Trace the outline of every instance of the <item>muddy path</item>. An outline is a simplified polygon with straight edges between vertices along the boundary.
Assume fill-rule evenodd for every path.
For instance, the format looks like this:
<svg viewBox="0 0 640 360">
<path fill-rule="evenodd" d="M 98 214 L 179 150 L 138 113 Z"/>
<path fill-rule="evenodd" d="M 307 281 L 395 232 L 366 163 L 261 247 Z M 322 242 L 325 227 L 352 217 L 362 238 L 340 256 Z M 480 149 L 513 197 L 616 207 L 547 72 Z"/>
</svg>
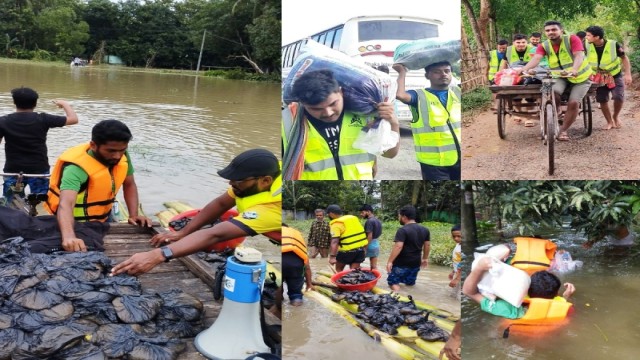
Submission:
<svg viewBox="0 0 640 360">
<path fill-rule="evenodd" d="M 584 125 L 580 116 L 568 131 L 571 141 L 555 141 L 555 175 L 548 175 L 548 149 L 540 139 L 540 122 L 532 116 L 534 127 L 525 127 L 525 118 L 517 123 L 511 115 L 506 118 L 506 138 L 501 140 L 498 134 L 497 115 L 489 110 L 464 115 L 464 126 L 462 131 L 463 147 L 462 178 L 478 180 L 585 179 L 640 179 L 640 162 L 638 158 L 640 151 L 640 142 L 637 137 L 640 133 L 640 79 L 635 78 L 631 88 L 626 88 L 625 99 L 620 118 L 622 127 L 618 129 L 603 130 L 607 123 L 596 103 L 592 103 L 593 111 L 593 132 L 588 138 L 583 135 Z M 608 106 L 613 110 L 613 101 Z"/>
</svg>

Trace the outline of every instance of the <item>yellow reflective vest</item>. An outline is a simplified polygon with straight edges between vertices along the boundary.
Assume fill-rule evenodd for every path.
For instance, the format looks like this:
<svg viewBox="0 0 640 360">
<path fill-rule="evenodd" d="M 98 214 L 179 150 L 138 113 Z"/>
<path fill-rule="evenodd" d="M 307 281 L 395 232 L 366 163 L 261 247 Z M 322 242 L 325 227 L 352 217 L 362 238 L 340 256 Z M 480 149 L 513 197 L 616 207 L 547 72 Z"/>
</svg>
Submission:
<svg viewBox="0 0 640 360">
<path fill-rule="evenodd" d="M 350 215 L 345 215 L 331 221 L 330 225 L 337 223 L 343 223 L 345 230 L 340 236 L 339 248 L 339 252 L 352 250 L 369 245 L 368 244 L 368 240 L 364 228 L 357 217 Z"/>
<path fill-rule="evenodd" d="M 520 60 L 519 56 L 514 46 L 508 46 L 506 52 L 505 59 L 509 65 L 519 61 L 529 62 L 531 59 L 531 50 L 533 47 L 529 44 L 527 44 L 525 52 L 525 54 L 522 60 Z"/>
<path fill-rule="evenodd" d="M 490 58 L 489 69 L 488 80 L 492 81 L 495 77 L 495 75 L 499 70 L 500 63 L 498 57 L 498 51 L 493 49 L 490 53 Z"/>
<path fill-rule="evenodd" d="M 411 124 L 417 161 L 426 164 L 434 166 L 452 166 L 459 160 L 460 150 L 461 107 L 460 98 L 460 89 L 454 86 L 449 88 L 446 109 L 442 104 L 438 97 L 424 89 L 415 91 L 418 95 L 418 108 L 412 107 L 413 120 Z"/>
<path fill-rule="evenodd" d="M 292 228 L 283 225 L 282 230 L 282 253 L 293 252 L 303 260 L 305 264 L 308 264 L 308 260 L 307 247 L 306 242 L 300 232 Z"/>
<path fill-rule="evenodd" d="M 50 214 L 56 214 L 60 200 L 60 188 L 63 170 L 69 164 L 77 165 L 88 174 L 88 182 L 82 186 L 77 196 L 73 214 L 76 221 L 96 221 L 105 222 L 108 218 L 116 195 L 123 183 L 127 175 L 128 165 L 126 155 L 122 156 L 121 161 L 110 169 L 86 152 L 90 149 L 90 144 L 82 144 L 66 150 L 58 159 L 53 169 L 50 179 L 50 185 L 48 193 L 48 199 L 43 206 Z"/>
<path fill-rule="evenodd" d="M 362 150 L 353 148 L 353 144 L 363 128 L 366 124 L 365 118 L 359 115 L 345 112 L 340 129 L 339 148 L 339 165 L 335 161 L 333 155 L 326 141 L 310 122 L 304 118 L 307 135 L 306 145 L 304 149 L 304 169 L 300 178 L 291 180 L 339 180 L 336 165 L 342 168 L 343 180 L 372 180 L 375 156 Z M 303 112 L 302 105 L 290 104 L 288 108 L 283 110 L 282 134 L 283 148 L 283 153 L 289 145 L 287 140 L 291 132 L 297 109 Z"/>
<path fill-rule="evenodd" d="M 573 71 L 573 64 L 574 56 L 571 50 L 570 35 L 564 35 L 561 42 L 558 53 L 555 52 L 549 40 L 544 41 L 542 44 L 548 57 L 549 66 L 550 70 L 560 70 Z M 581 83 L 588 80 L 592 72 L 591 67 L 586 58 L 584 60 L 577 70 L 577 75 L 578 76 L 566 79 L 572 83 Z"/>
<path fill-rule="evenodd" d="M 621 59 L 617 56 L 616 47 L 616 42 L 611 40 L 605 40 L 604 48 L 601 57 L 600 61 L 599 63 L 594 43 L 587 45 L 587 58 L 594 73 L 598 71 L 604 71 L 615 77 L 621 70 Z"/>
</svg>

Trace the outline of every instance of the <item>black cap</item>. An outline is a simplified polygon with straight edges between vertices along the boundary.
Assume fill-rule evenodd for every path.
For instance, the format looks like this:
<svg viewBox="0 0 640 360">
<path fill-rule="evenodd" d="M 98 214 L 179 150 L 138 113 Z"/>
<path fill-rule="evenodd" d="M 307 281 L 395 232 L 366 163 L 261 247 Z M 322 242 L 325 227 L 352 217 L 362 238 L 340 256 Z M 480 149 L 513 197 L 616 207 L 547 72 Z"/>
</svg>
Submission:
<svg viewBox="0 0 640 360">
<path fill-rule="evenodd" d="M 240 180 L 252 177 L 271 175 L 275 173 L 279 170 L 279 164 L 277 159 L 274 154 L 267 150 L 263 149 L 250 149 L 236 156 L 227 167 L 217 172 L 219 176 L 229 180 Z"/>
<path fill-rule="evenodd" d="M 373 210 L 372 206 L 368 204 L 364 204 L 360 209 L 359 211 L 369 211 L 373 212 Z"/>
<path fill-rule="evenodd" d="M 340 206 L 339 206 L 335 204 L 331 204 L 333 205 L 329 205 L 326 209 L 326 214 L 331 213 L 338 214 L 338 215 L 342 214 L 342 210 L 341 210 Z"/>
</svg>

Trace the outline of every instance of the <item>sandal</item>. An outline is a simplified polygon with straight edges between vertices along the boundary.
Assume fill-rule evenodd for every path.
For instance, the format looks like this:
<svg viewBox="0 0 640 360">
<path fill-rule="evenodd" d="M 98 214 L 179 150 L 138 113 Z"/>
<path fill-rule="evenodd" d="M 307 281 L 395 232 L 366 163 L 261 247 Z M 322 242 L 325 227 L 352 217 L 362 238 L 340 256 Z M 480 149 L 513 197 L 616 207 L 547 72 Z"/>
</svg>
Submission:
<svg viewBox="0 0 640 360">
<path fill-rule="evenodd" d="M 568 135 L 566 131 L 561 131 L 557 138 L 558 141 L 570 141 L 571 139 Z"/>
</svg>

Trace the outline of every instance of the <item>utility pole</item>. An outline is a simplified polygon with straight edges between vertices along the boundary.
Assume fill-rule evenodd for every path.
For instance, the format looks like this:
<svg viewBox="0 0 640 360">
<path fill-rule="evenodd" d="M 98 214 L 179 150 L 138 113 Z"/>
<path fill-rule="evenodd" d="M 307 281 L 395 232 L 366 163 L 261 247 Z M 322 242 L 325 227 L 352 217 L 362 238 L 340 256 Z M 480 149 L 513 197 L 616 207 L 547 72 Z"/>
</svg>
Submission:
<svg viewBox="0 0 640 360">
<path fill-rule="evenodd" d="M 205 39 L 206 34 L 206 30 L 204 30 L 203 33 L 203 37 L 202 39 L 200 52 L 197 65 L 196 74 L 198 74 L 200 68 L 202 56 Z"/>
</svg>

